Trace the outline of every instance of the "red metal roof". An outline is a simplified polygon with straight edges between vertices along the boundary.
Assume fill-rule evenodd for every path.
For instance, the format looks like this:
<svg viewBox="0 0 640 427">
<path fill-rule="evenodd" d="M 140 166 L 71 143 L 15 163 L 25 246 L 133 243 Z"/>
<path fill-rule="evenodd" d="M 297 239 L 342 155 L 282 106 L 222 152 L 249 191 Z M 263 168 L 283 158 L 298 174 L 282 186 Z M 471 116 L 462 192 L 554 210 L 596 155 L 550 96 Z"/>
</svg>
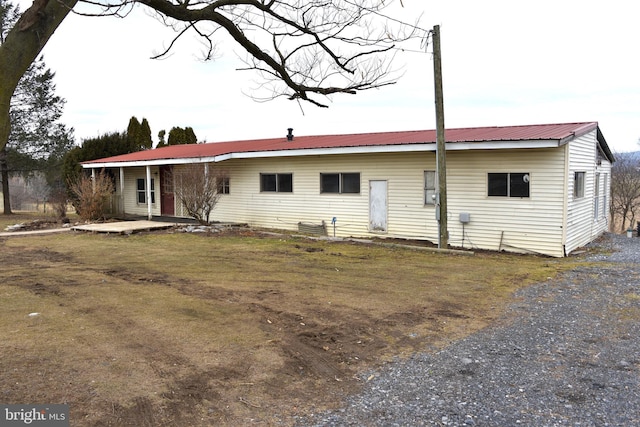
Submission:
<svg viewBox="0 0 640 427">
<path fill-rule="evenodd" d="M 84 162 L 82 164 L 147 161 L 170 159 L 184 159 L 219 156 L 234 153 L 242 153 L 331 148 L 338 148 L 436 143 L 436 130 L 423 130 L 421 131 L 408 131 L 354 134 L 306 136 L 295 136 L 291 142 L 284 136 L 279 138 L 170 146 Z M 560 141 L 582 135 L 598 127 L 596 122 L 532 125 L 517 126 L 446 129 L 445 138 L 447 143 L 506 141 L 555 140 Z"/>
</svg>

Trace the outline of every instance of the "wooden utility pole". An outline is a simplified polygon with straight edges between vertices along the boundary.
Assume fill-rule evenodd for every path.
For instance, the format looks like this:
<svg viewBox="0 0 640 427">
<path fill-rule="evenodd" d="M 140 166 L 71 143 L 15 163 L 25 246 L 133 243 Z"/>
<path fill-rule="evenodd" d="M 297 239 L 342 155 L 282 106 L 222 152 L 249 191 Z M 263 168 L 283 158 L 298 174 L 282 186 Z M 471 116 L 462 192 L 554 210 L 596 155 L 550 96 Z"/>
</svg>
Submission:
<svg viewBox="0 0 640 427">
<path fill-rule="evenodd" d="M 437 195 L 437 212 L 439 227 L 439 232 L 438 247 L 446 249 L 448 245 L 447 206 L 446 167 L 446 159 L 445 136 L 444 112 L 441 61 L 440 30 L 439 25 L 433 27 L 434 68 L 435 99 L 436 109 L 436 130 L 437 142 L 436 146 L 438 190 Z"/>
</svg>

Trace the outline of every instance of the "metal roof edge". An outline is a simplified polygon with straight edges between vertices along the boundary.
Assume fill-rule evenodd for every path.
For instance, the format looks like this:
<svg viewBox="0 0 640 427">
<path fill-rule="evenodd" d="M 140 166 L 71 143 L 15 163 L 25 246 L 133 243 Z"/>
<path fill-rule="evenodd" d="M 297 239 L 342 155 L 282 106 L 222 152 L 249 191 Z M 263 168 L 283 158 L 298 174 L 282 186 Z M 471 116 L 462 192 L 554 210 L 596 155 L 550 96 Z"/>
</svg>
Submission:
<svg viewBox="0 0 640 427">
<path fill-rule="evenodd" d="M 596 135 L 599 147 L 610 162 L 613 163 L 616 161 L 614 156 L 607 143 L 598 125 L 597 127 L 597 131 Z"/>
<path fill-rule="evenodd" d="M 107 168 L 130 167 L 158 166 L 171 164 L 172 165 L 181 164 L 204 163 L 208 163 L 220 161 L 216 158 L 221 156 L 212 157 L 207 157 L 177 158 L 179 159 L 171 158 L 160 159 L 117 162 L 104 162 L 82 163 L 80 164 L 85 169 Z"/>
<path fill-rule="evenodd" d="M 434 152 L 436 148 L 436 143 L 412 143 L 410 144 L 392 144 L 388 145 L 341 147 L 302 149 L 243 152 L 234 152 L 215 156 L 174 159 L 168 158 L 164 159 L 144 160 L 124 162 L 98 162 L 82 164 L 84 169 L 107 168 L 156 166 L 172 164 L 173 165 L 197 163 L 217 163 L 233 159 L 269 158 L 278 157 L 292 157 L 322 155 L 357 154 L 395 153 L 418 152 Z M 449 142 L 445 144 L 447 151 L 495 150 L 506 149 L 551 148 L 559 147 L 558 140 L 515 140 L 502 141 L 460 142 Z"/>
</svg>

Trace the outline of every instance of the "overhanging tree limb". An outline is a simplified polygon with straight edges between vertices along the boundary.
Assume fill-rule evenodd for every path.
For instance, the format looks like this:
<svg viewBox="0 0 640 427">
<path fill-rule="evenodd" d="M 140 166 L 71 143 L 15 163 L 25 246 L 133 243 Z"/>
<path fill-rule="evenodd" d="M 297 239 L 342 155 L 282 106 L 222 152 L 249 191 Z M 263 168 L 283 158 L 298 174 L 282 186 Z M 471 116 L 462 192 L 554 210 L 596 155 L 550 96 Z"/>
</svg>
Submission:
<svg viewBox="0 0 640 427">
<path fill-rule="evenodd" d="M 157 12 L 164 24 L 177 30 L 174 41 L 190 29 L 209 44 L 208 60 L 216 43 L 212 36 L 225 31 L 248 55 L 243 68 L 258 71 L 266 82 L 258 87 L 268 89 L 272 93 L 262 99 L 272 99 L 282 96 L 295 100 L 304 100 L 325 108 L 328 102 L 322 99 L 338 93 L 353 94 L 361 91 L 393 84 L 399 77 L 391 67 L 392 59 L 386 55 L 397 43 L 422 36 L 424 31 L 415 25 L 405 24 L 393 19 L 380 23 L 379 18 L 386 18 L 383 12 L 394 1 L 384 0 L 215 0 L 196 1 L 181 0 L 35 0 L 34 5 L 24 13 L 19 22 L 10 32 L 0 52 L 0 149 L 5 145 L 9 134 L 9 109 L 11 97 L 19 80 L 31 62 L 35 60 L 51 35 L 77 3 L 99 8 L 99 13 L 91 13 L 84 10 L 79 14 L 92 15 L 126 16 L 137 2 Z M 162 53 L 168 54 L 171 47 Z"/>
<path fill-rule="evenodd" d="M 7 144 L 10 131 L 10 118 L 9 114 L 10 102 L 16 87 L 21 78 L 28 68 L 36 59 L 51 36 L 78 1 L 76 0 L 36 0 L 32 6 L 24 12 L 14 27 L 9 31 L 5 40 L 0 47 L 0 105 L 0 150 Z"/>
</svg>

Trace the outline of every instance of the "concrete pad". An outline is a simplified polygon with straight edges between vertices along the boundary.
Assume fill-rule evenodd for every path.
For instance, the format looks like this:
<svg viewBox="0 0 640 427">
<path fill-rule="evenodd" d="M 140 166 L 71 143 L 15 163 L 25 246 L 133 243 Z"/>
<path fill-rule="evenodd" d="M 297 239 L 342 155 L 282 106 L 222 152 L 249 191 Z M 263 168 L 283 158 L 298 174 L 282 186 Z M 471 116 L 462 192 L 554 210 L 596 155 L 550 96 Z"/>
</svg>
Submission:
<svg viewBox="0 0 640 427">
<path fill-rule="evenodd" d="M 138 221 L 126 221 L 116 222 L 100 223 L 80 225 L 71 227 L 72 230 L 102 233 L 109 233 L 128 234 L 140 231 L 146 231 L 164 229 L 172 227 L 177 224 L 175 223 L 150 221 L 146 220 L 142 220 Z"/>
</svg>

